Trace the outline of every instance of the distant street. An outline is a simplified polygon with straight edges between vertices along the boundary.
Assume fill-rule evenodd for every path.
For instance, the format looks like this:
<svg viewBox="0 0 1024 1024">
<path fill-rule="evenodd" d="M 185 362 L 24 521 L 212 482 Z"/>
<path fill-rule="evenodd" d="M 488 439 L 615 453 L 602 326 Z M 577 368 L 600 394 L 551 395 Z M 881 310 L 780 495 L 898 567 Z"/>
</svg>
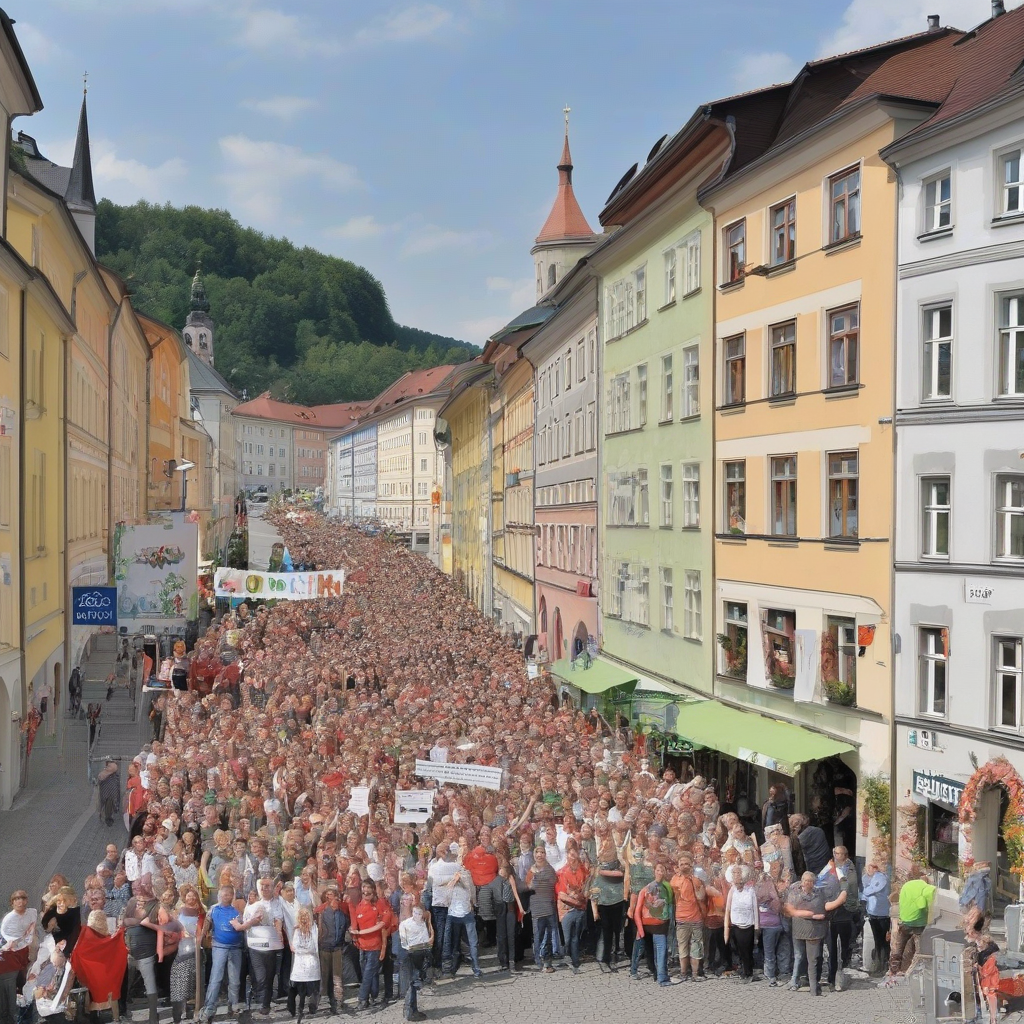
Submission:
<svg viewBox="0 0 1024 1024">
<path fill-rule="evenodd" d="M 267 570 L 273 544 L 283 539 L 274 527 L 263 518 L 250 516 L 248 520 L 249 534 L 249 568 L 263 571 Z"/>
</svg>

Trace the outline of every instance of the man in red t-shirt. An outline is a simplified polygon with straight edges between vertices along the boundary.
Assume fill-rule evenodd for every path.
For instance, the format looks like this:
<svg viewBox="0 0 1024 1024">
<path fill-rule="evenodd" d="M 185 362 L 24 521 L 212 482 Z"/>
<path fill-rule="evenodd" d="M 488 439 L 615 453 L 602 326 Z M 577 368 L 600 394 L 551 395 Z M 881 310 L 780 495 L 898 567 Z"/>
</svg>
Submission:
<svg viewBox="0 0 1024 1024">
<path fill-rule="evenodd" d="M 362 977 L 359 995 L 358 1009 L 368 1009 L 370 998 L 377 1000 L 379 993 L 379 967 L 386 938 L 384 934 L 386 922 L 378 905 L 376 887 L 372 880 L 366 878 L 361 885 L 361 900 L 357 905 L 349 905 L 350 926 L 349 933 L 355 940 L 358 948 Z"/>
</svg>

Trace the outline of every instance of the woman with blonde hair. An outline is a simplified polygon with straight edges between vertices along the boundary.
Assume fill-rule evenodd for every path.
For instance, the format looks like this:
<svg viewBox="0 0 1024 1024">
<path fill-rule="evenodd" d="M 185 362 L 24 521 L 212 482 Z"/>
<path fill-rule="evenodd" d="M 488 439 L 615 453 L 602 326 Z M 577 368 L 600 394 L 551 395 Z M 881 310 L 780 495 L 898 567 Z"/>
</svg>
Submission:
<svg viewBox="0 0 1024 1024">
<path fill-rule="evenodd" d="M 297 997 L 297 1013 L 296 1020 L 301 1024 L 308 995 L 310 1000 L 311 1012 L 315 1012 L 319 994 L 320 970 L 318 939 L 318 930 L 309 907 L 302 906 L 297 910 L 295 926 L 290 939 L 290 946 L 292 953 L 292 963 L 290 975 L 291 986 L 294 990 L 292 998 Z"/>
<path fill-rule="evenodd" d="M 45 913 L 51 906 L 55 900 L 60 888 L 69 884 L 67 878 L 60 874 L 55 874 L 49 881 L 47 889 L 43 894 L 41 898 L 40 905 L 41 911 Z"/>
<path fill-rule="evenodd" d="M 70 956 L 81 929 L 81 915 L 75 890 L 70 886 L 65 884 L 59 888 L 52 902 L 40 920 L 41 926 L 52 934 L 56 946 L 63 949 L 66 956 Z"/>
<path fill-rule="evenodd" d="M 176 1024 L 183 1018 L 189 1002 L 196 996 L 196 985 L 198 954 L 197 949 L 197 936 L 201 934 L 205 919 L 205 911 L 196 886 L 186 885 L 179 891 L 180 900 L 177 917 L 177 922 L 180 928 L 180 939 L 170 973 L 170 991 L 173 1019 Z"/>
</svg>

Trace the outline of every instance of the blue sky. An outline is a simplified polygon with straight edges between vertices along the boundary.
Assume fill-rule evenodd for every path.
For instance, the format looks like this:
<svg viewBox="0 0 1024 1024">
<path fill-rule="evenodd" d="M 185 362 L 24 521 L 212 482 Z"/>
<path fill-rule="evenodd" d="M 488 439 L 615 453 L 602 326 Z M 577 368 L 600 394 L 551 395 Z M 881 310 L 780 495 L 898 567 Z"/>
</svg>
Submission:
<svg viewBox="0 0 1024 1024">
<path fill-rule="evenodd" d="M 924 29 L 928 13 L 965 29 L 987 17 L 990 0 L 632 0 L 628 3 L 599 0 L 372 0 L 6 0 L 46 107 L 39 115 L 15 120 L 14 127 L 35 136 L 47 157 L 70 163 L 84 71 L 89 70 L 89 110 L 97 193 L 119 202 L 146 200 L 227 208 L 240 222 L 359 262 L 383 281 L 396 321 L 479 343 L 533 300 L 531 245 L 554 199 L 564 104 L 570 104 L 575 191 L 592 227 L 615 181 L 663 134 L 674 132 L 702 101 L 790 78 L 804 61 Z"/>
</svg>

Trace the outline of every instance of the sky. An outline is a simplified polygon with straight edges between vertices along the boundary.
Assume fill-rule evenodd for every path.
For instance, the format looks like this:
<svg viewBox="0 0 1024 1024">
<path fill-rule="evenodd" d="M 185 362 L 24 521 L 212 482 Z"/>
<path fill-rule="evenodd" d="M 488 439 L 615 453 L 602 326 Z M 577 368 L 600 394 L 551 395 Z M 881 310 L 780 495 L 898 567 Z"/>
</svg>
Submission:
<svg viewBox="0 0 1024 1024">
<path fill-rule="evenodd" d="M 569 108 L 576 195 L 593 229 L 614 183 L 664 134 L 676 132 L 702 102 L 791 78 L 806 61 L 922 30 L 933 12 L 946 24 L 968 29 L 988 17 L 991 0 L 560 0 L 149 0 L 5 0 L 46 109 L 13 125 L 36 138 L 45 156 L 70 165 L 85 70 L 96 193 L 122 204 L 142 200 L 228 209 L 242 224 L 361 263 L 383 283 L 395 321 L 479 344 L 534 300 L 532 246 L 554 199 L 566 104 Z"/>
</svg>

